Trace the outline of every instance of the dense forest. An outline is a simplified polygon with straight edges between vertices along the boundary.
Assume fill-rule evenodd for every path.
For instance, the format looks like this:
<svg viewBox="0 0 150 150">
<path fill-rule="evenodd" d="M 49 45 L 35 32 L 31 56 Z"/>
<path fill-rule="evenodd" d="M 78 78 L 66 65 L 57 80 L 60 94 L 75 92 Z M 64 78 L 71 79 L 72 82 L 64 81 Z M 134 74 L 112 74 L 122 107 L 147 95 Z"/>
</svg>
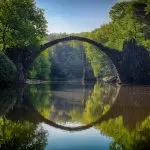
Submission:
<svg viewBox="0 0 150 150">
<path fill-rule="evenodd" d="M 87 37 L 103 44 L 111 48 L 113 48 L 117 49 L 121 51 L 123 47 L 123 43 L 127 40 L 134 38 L 139 44 L 144 45 L 144 46 L 149 52 L 150 48 L 150 21 L 148 21 L 148 18 L 150 18 L 150 2 L 145 0 L 146 1 L 138 1 L 124 2 L 116 3 L 111 9 L 109 13 L 111 20 L 109 23 L 103 25 L 91 32 L 82 33 L 76 34 L 72 34 L 75 35 Z M 101 52 L 93 46 L 89 44 L 80 42 L 72 41 L 73 42 L 66 43 L 63 45 L 67 45 L 67 49 L 71 51 L 73 51 L 73 49 L 84 51 L 86 54 L 87 59 L 90 63 L 92 67 L 95 77 L 106 78 L 115 75 L 116 71 L 111 61 L 105 54 Z M 67 36 L 68 34 L 64 33 L 62 34 L 52 34 L 48 35 L 47 40 L 51 40 Z M 55 52 L 58 49 L 60 49 L 58 44 L 54 48 L 49 50 L 49 57 L 50 61 L 53 56 L 51 52 Z M 33 69 L 29 72 L 31 73 L 35 70 L 38 74 L 41 70 L 35 69 L 38 64 L 35 61 Z M 46 67 L 47 68 L 51 67 L 51 63 L 47 64 L 43 70 L 44 71 Z M 39 77 L 38 75 L 32 76 L 30 74 L 30 78 L 35 78 Z M 42 53 L 37 60 L 39 62 L 42 56 Z M 47 72 L 47 77 L 51 78 L 50 77 L 50 72 Z M 76 53 L 72 53 L 69 57 L 71 58 Z M 69 63 L 69 59 L 65 58 L 67 64 Z M 40 68 L 39 69 L 43 68 L 42 67 L 42 63 Z M 78 60 L 81 58 L 77 58 Z"/>
<path fill-rule="evenodd" d="M 35 2 L 30 0 L 22 0 L 24 1 L 16 0 L 1 0 L 0 3 L 0 45 L 0 52 L 5 53 L 6 49 L 12 47 L 26 47 L 34 45 L 39 45 L 48 41 L 58 38 L 69 36 L 70 34 L 62 33 L 58 34 L 50 33 L 52 34 L 47 34 L 47 22 L 44 16 L 44 11 L 36 6 Z M 138 44 L 143 45 L 149 52 L 150 48 L 150 0 L 133 0 L 131 1 L 123 2 L 119 2 L 114 5 L 111 9 L 109 13 L 111 20 L 109 23 L 103 25 L 91 32 L 86 32 L 82 33 L 72 34 L 71 35 L 76 35 L 92 39 L 109 47 L 117 49 L 119 51 L 121 51 L 123 47 L 123 43 L 126 41 L 134 38 Z M 46 80 L 50 80 L 54 70 L 58 72 L 62 75 L 72 76 L 75 72 L 69 73 L 68 70 L 73 66 L 72 68 L 77 68 L 77 72 L 81 73 L 76 75 L 82 77 L 83 61 L 83 53 L 85 53 L 85 57 L 93 71 L 95 77 L 106 78 L 110 76 L 114 76 L 116 74 L 116 70 L 111 61 L 106 55 L 93 46 L 86 43 L 73 41 L 66 43 L 58 44 L 52 48 L 50 48 L 42 53 L 38 56 L 28 74 L 28 78 L 35 79 Z M 1 54 L 0 61 L 1 61 L 0 66 L 0 80 L 5 81 L 13 80 L 11 75 L 10 77 L 10 72 L 15 75 L 15 67 L 13 63 L 5 57 Z M 65 61 L 61 68 L 61 69 L 56 67 L 52 60 L 56 57 L 56 52 L 63 51 L 58 60 L 61 62 L 62 56 Z M 79 61 L 80 63 L 81 66 L 79 66 Z M 69 60 L 74 60 L 72 62 Z M 3 68 L 7 68 L 8 72 L 7 70 Z M 7 79 L 4 78 L 7 76 Z"/>
</svg>

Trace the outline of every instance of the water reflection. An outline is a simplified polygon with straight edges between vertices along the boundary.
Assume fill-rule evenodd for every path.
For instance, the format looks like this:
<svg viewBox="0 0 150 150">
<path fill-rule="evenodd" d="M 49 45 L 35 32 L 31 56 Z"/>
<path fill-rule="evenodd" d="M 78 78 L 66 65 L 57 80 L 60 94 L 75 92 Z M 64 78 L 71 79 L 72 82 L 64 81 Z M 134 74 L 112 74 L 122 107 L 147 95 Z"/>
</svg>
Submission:
<svg viewBox="0 0 150 150">
<path fill-rule="evenodd" d="M 17 108 L 22 107 L 24 99 L 24 87 L 10 87 L 8 88 L 0 89 L 0 149 L 5 150 L 13 149 L 17 150 L 22 149 L 20 150 L 35 149 L 42 149 L 46 146 L 47 142 L 47 138 L 46 140 L 47 135 L 46 131 L 41 127 L 37 124 L 23 120 L 24 121 L 11 120 L 7 115 L 17 107 Z"/>
<path fill-rule="evenodd" d="M 63 140 L 58 140 L 64 131 L 60 130 L 71 131 L 79 131 L 76 136 L 85 136 L 89 134 L 94 137 L 95 144 L 91 141 L 85 144 L 86 138 L 79 141 L 76 138 L 76 142 L 70 142 L 70 149 L 74 149 L 76 148 L 81 149 L 85 148 L 90 149 L 96 149 L 100 148 L 107 149 L 149 149 L 150 135 L 150 95 L 149 93 L 150 87 L 138 86 L 130 86 L 118 87 L 106 84 L 98 83 L 91 83 L 83 84 L 75 82 L 76 83 L 59 83 L 35 85 L 30 85 L 23 87 L 0 89 L 0 144 L 2 149 L 7 149 L 11 148 L 18 149 L 60 149 L 60 146 L 52 146 L 53 137 L 55 137 L 55 142 L 62 143 Z M 63 135 L 67 140 L 67 144 L 75 134 L 70 132 Z M 101 142 L 105 143 L 105 147 L 97 143 Z M 82 148 L 75 145 L 78 145 L 77 141 L 82 145 Z M 51 127 L 54 130 L 50 130 Z"/>
<path fill-rule="evenodd" d="M 149 90 L 150 92 L 150 87 L 137 87 L 139 86 L 134 87 L 130 87 L 126 86 L 128 87 L 123 87 L 121 88 L 118 96 L 113 106 L 112 106 L 107 114 L 109 119 L 101 123 L 96 125 L 97 129 L 101 129 L 99 130 L 105 135 L 113 137 L 113 139 L 110 145 L 110 149 L 116 149 L 118 146 L 120 150 L 121 149 L 134 150 L 141 149 L 145 150 L 150 149 L 150 144 L 149 146 L 150 138 L 150 97 Z"/>
</svg>

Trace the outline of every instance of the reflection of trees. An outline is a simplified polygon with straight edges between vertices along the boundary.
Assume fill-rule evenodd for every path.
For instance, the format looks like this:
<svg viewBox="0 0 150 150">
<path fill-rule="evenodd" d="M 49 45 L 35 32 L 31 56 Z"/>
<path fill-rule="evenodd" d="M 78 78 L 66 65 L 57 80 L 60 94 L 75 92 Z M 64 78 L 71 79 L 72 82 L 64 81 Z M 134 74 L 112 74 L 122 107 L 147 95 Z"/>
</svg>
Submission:
<svg viewBox="0 0 150 150">
<path fill-rule="evenodd" d="M 24 118 L 24 119 L 29 121 L 40 122 L 42 121 L 50 125 L 67 130 L 82 130 L 86 129 L 96 123 L 96 121 L 100 119 L 101 117 L 109 108 L 108 106 L 112 104 L 116 94 L 116 88 L 107 84 L 98 84 L 100 83 L 95 84 L 93 89 L 93 84 L 70 84 L 66 83 L 62 85 L 61 86 L 60 84 L 53 86 L 53 90 L 51 92 L 47 86 L 46 87 L 44 91 L 44 86 L 41 87 L 36 85 L 29 86 L 28 91 L 25 95 L 24 98 L 26 102 L 27 107 L 28 105 L 28 111 L 23 108 L 19 109 L 14 109 L 17 111 L 13 111 L 13 115 L 8 115 L 11 119 L 11 120 L 15 118 L 15 119 L 19 120 Z M 87 124 L 88 122 L 88 126 L 74 129 L 66 128 L 60 126 L 54 123 L 55 122 L 59 123 L 74 122 L 79 122 L 83 124 Z M 46 98 L 46 105 L 44 105 L 45 104 L 45 100 L 43 99 L 43 105 L 42 103 L 42 98 L 41 100 L 43 93 Z M 44 110 L 48 110 L 46 115 L 41 112 L 40 109 Z M 49 118 L 51 121 L 46 120 L 47 116 L 46 116 L 49 112 Z M 17 117 L 17 119 L 15 115 L 16 113 L 19 114 L 24 114 Z M 30 103 L 34 104 L 33 105 L 29 104 Z M 30 114 L 28 115 L 24 115 L 26 114 Z M 29 103 L 27 104 L 28 101 Z"/>
<path fill-rule="evenodd" d="M 102 116 L 103 116 L 102 121 L 96 125 L 93 123 L 98 130 L 102 133 L 113 138 L 112 142 L 110 144 L 110 149 L 125 149 L 129 150 L 136 149 L 149 149 L 150 135 L 149 130 L 150 132 L 150 110 L 149 108 L 150 104 L 149 100 L 150 98 L 149 91 L 149 87 L 130 87 L 126 86 L 121 88 L 114 103 L 116 92 L 116 88 L 114 87 L 103 84 L 96 83 L 91 93 L 88 95 L 84 106 L 81 102 L 77 104 L 69 102 L 69 106 L 65 100 L 63 103 L 66 102 L 63 106 L 59 104 L 56 99 L 55 101 L 51 100 L 51 105 L 50 112 L 59 112 L 58 117 L 50 115 L 54 121 L 60 122 L 64 122 L 68 121 L 73 122 L 78 122 L 86 124 L 96 120 Z M 62 100 L 60 96 L 58 101 Z M 67 121 L 65 117 L 65 115 L 67 115 Z M 58 118 L 63 117 L 60 119 Z M 91 127 L 91 125 L 88 126 Z"/>
<path fill-rule="evenodd" d="M 20 150 L 18 149 L 24 150 L 35 149 L 39 149 L 39 150 L 44 148 L 46 144 L 46 132 L 40 126 L 38 129 L 38 126 L 32 123 L 26 122 L 13 122 L 9 120 L 8 120 L 4 117 L 0 117 L 0 141 L 1 149 L 11 149 Z"/>
<path fill-rule="evenodd" d="M 50 110 L 50 118 L 48 118 L 57 122 L 66 122 L 73 121 L 73 122 L 82 120 L 82 118 L 81 114 L 83 113 L 84 109 L 85 102 L 87 98 L 92 91 L 93 89 L 94 83 L 92 83 L 84 85 L 80 83 L 76 82 L 76 83 L 63 82 L 65 83 L 56 83 L 52 84 L 52 88 L 51 95 L 52 95 L 49 100 L 50 102 L 50 106 L 49 104 Z M 72 117 L 73 114 L 75 117 Z M 76 116 L 78 118 L 75 118 Z"/>
<path fill-rule="evenodd" d="M 23 97 L 23 102 L 19 105 L 17 104 L 11 112 L 10 108 L 8 114 L 7 111 L 2 111 L 7 113 L 6 118 L 0 120 L 1 124 L 5 124 L 5 120 L 9 122 L 10 126 L 8 124 L 6 125 L 8 133 L 12 136 L 11 140 L 7 140 L 9 144 L 17 139 L 19 141 L 15 136 L 12 131 L 10 132 L 11 123 L 14 123 L 17 119 L 19 124 L 21 124 L 26 132 L 21 131 L 20 135 L 22 134 L 26 134 L 27 132 L 32 130 L 33 132 L 28 133 L 34 136 L 38 135 L 40 138 L 40 135 L 36 134 L 39 130 L 37 124 L 43 121 L 48 124 L 60 129 L 72 131 L 77 131 L 86 129 L 90 127 L 94 126 L 99 129 L 102 134 L 112 137 L 112 141 L 110 144 L 110 149 L 125 149 L 129 150 L 136 149 L 150 149 L 149 145 L 150 139 L 150 100 L 149 102 L 150 97 L 149 93 L 150 89 L 149 87 L 133 87 L 124 86 L 126 87 L 121 87 L 119 93 L 115 87 L 105 84 L 96 83 L 92 89 L 92 85 L 90 88 L 84 86 L 80 87 L 68 88 L 67 90 L 68 85 L 65 87 L 60 89 L 60 85 L 57 89 L 50 90 L 49 86 L 45 85 L 42 86 L 38 85 L 32 85 L 28 87 L 26 92 Z M 87 126 L 85 125 L 78 127 L 74 128 L 70 127 L 65 127 L 58 124 L 60 123 L 65 123 L 68 122 L 78 122 L 82 124 L 88 124 Z M 4 131 L 4 125 L 1 131 L 1 140 L 5 137 L 2 131 Z M 73 94 L 67 95 L 66 100 L 64 99 L 65 95 L 69 92 Z M 18 131 L 21 127 L 22 126 L 16 127 L 16 132 L 20 132 Z M 32 127 L 28 131 L 26 126 Z M 80 90 L 80 94 L 76 97 L 75 96 Z M 8 106 L 3 101 L 0 101 L 4 103 L 4 106 Z M 4 100 L 5 96 L 1 95 Z M 21 139 L 23 142 L 27 140 Z M 59 123 L 57 124 L 54 123 L 55 121 Z M 27 138 L 27 135 L 23 136 Z M 46 119 L 47 118 L 51 119 L 50 120 Z M 12 138 L 15 137 L 15 140 Z M 8 96 L 6 98 L 10 98 Z M 29 104 L 32 103 L 33 105 Z M 53 120 L 54 122 L 50 121 Z"/>
<path fill-rule="evenodd" d="M 150 104 L 149 99 L 150 98 L 149 93 L 149 87 L 121 87 L 116 99 L 114 103 L 114 101 L 116 94 L 116 88 L 106 84 L 100 84 L 96 83 L 92 91 L 88 95 L 85 101 L 85 106 L 81 101 L 77 103 L 65 100 L 61 98 L 60 94 L 58 99 L 51 99 L 51 103 L 50 112 L 51 114 L 49 118 L 57 122 L 78 122 L 86 124 L 94 121 L 103 116 L 103 121 L 102 121 L 96 125 L 93 123 L 100 132 L 104 134 L 113 138 L 112 142 L 110 144 L 110 149 L 125 149 L 129 150 L 136 149 L 149 149 L 150 135 L 149 130 L 150 132 L 150 112 L 149 108 Z M 87 129 L 85 126 L 81 129 Z M 93 125 L 89 125 L 90 128 Z M 53 98 L 57 98 L 55 97 L 51 96 Z M 58 94 L 57 97 L 58 98 Z"/>
<path fill-rule="evenodd" d="M 22 92 L 24 88 L 25 87 L 14 87 L 12 88 L 5 88 L 0 90 L 0 147 L 1 145 L 0 149 L 5 150 L 13 149 L 17 150 L 22 149 L 20 150 L 37 149 L 44 149 L 44 148 L 46 145 L 46 133 L 43 128 L 42 128 L 36 124 L 26 121 L 21 121 L 13 120 L 13 121 L 7 118 L 7 114 L 11 115 L 12 110 L 16 108 L 16 107 L 21 108 L 24 102 L 24 96 Z"/>
<path fill-rule="evenodd" d="M 102 84 L 96 83 L 94 86 L 90 85 L 72 85 L 66 84 L 60 85 L 56 88 L 55 86 L 52 92 L 51 97 L 49 97 L 49 103 L 50 101 L 49 108 L 49 119 L 54 121 L 57 122 L 61 122 L 63 123 L 68 122 L 72 122 L 89 123 L 95 121 L 109 109 L 113 102 L 117 93 L 116 89 L 117 88 L 107 84 Z M 38 96 L 37 102 L 40 96 L 38 94 L 42 94 L 41 92 L 34 92 L 34 94 L 37 94 Z M 45 107 L 44 105 L 40 105 L 40 107 Z M 38 111 L 39 113 L 38 107 L 35 107 Z M 31 94 L 33 91 L 31 92 L 30 90 Z M 41 115 L 43 115 L 42 112 Z"/>
<path fill-rule="evenodd" d="M 107 114 L 107 120 L 95 126 L 105 135 L 110 136 L 114 139 L 110 145 L 110 149 L 125 149 L 127 150 L 150 149 L 150 144 L 149 146 L 150 140 L 150 100 L 149 102 L 150 97 L 149 92 L 150 88 L 148 87 L 122 87 L 116 100 L 114 105 L 112 106 Z"/>
<path fill-rule="evenodd" d="M 117 93 L 117 91 L 116 87 L 114 87 L 110 85 L 106 84 L 102 84 L 96 83 L 95 85 L 92 93 L 88 98 L 86 102 L 86 106 L 84 112 L 85 121 L 88 123 L 96 120 L 99 118 L 108 111 L 110 107 L 113 103 L 115 97 Z"/>
<path fill-rule="evenodd" d="M 30 100 L 30 101 L 33 105 L 36 110 L 42 115 L 46 118 L 50 119 L 49 118 L 50 112 L 50 101 L 51 93 L 50 86 L 47 84 L 42 84 L 40 85 L 29 85 L 27 89 L 26 95 L 28 96 L 27 99 Z"/>
<path fill-rule="evenodd" d="M 135 128 L 131 130 L 125 127 L 123 122 L 123 118 L 121 117 L 119 117 L 115 119 L 110 119 L 107 121 L 102 122 L 101 124 L 97 125 L 96 126 L 97 129 L 100 129 L 101 133 L 108 136 L 112 137 L 113 139 L 110 145 L 110 148 L 113 149 L 117 149 L 117 147 L 121 149 L 130 150 L 136 150 L 141 149 L 145 150 L 146 149 L 150 149 L 149 145 L 150 139 L 150 117 L 147 117 L 141 124 L 137 124 Z"/>
</svg>

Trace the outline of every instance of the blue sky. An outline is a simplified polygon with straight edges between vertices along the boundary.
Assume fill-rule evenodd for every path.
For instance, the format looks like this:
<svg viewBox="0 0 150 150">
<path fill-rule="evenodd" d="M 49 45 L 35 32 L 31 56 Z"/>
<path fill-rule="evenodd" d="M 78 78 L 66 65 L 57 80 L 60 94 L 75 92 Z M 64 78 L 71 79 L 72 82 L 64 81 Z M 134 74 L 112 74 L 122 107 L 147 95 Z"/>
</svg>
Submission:
<svg viewBox="0 0 150 150">
<path fill-rule="evenodd" d="M 36 0 L 37 6 L 44 9 L 45 11 L 45 16 L 48 21 L 48 30 L 50 33 L 54 33 L 54 32 L 58 33 L 63 32 L 70 33 L 77 32 L 75 33 L 82 32 L 86 32 L 94 30 L 96 28 L 101 27 L 99 26 L 110 21 L 108 13 L 113 4 L 115 4 L 117 0 Z"/>
</svg>

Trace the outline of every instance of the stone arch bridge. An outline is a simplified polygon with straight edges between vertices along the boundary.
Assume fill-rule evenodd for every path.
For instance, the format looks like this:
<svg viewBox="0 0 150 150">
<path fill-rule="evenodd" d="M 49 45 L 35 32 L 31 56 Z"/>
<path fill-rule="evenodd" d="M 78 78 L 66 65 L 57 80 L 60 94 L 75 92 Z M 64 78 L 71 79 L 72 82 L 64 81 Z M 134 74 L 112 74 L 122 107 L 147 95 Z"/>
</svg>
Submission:
<svg viewBox="0 0 150 150">
<path fill-rule="evenodd" d="M 38 47 L 34 47 L 14 48 L 7 48 L 6 52 L 9 58 L 16 64 L 17 70 L 17 77 L 16 81 L 20 82 L 24 82 L 25 81 L 27 77 L 27 73 L 33 62 L 40 53 L 48 48 L 53 46 L 61 42 L 65 42 L 69 41 L 74 40 L 85 42 L 97 47 L 100 51 L 104 53 L 109 57 L 116 68 L 119 76 L 122 83 L 133 84 L 148 84 L 150 81 L 149 71 L 150 69 L 150 63 L 149 54 L 147 50 L 144 47 L 137 45 L 135 40 L 131 40 L 127 42 L 124 43 L 123 51 L 119 51 L 115 49 L 112 49 L 90 39 L 84 37 L 74 36 L 69 36 L 63 38 L 57 39 L 50 41 L 49 42 Z"/>
</svg>

